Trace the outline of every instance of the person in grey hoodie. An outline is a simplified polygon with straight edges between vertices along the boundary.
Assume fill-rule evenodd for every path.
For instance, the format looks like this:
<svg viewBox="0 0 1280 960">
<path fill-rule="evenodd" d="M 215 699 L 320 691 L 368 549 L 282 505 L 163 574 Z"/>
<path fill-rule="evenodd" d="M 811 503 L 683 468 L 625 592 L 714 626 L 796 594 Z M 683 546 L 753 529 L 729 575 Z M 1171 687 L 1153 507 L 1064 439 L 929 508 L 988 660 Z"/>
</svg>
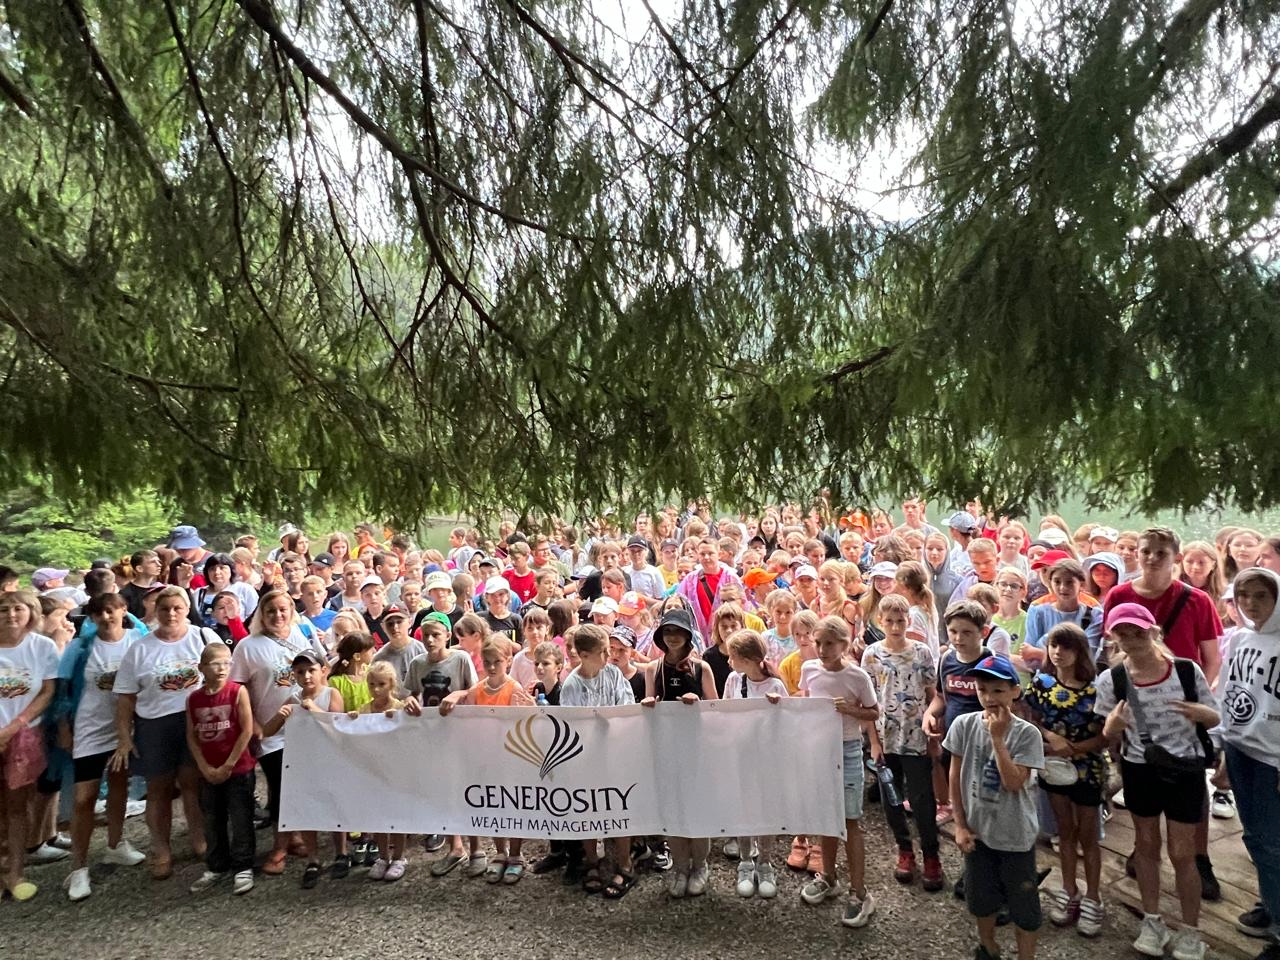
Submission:
<svg viewBox="0 0 1280 960">
<path fill-rule="evenodd" d="M 961 576 L 952 567 L 949 542 L 943 534 L 935 532 L 927 537 L 924 552 L 924 563 L 930 579 L 930 587 L 933 593 L 938 612 L 938 623 L 942 622 L 950 597 L 960 582 Z"/>
<path fill-rule="evenodd" d="M 1124 581 L 1125 569 L 1123 560 L 1116 552 L 1102 551 L 1084 558 L 1082 564 L 1086 572 L 1085 591 L 1095 597 L 1100 603 L 1104 601 L 1107 593 L 1117 584 Z"/>
<path fill-rule="evenodd" d="M 1243 831 L 1243 840 L 1257 871 L 1260 898 L 1271 920 L 1267 946 L 1260 956 L 1266 960 L 1280 960 L 1280 755 L 1280 602 L 1280 573 L 1255 566 L 1239 572 L 1233 583 L 1234 605 L 1245 623 L 1231 634 L 1222 670 L 1221 727 L 1227 766 Z"/>
</svg>

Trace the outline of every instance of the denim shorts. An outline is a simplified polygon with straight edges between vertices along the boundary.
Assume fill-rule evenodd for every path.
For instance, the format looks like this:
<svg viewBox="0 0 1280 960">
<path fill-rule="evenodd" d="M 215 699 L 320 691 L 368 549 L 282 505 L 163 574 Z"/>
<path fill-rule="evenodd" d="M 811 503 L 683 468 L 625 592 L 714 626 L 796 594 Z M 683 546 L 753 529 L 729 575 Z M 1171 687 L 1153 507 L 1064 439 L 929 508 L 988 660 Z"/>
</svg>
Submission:
<svg viewBox="0 0 1280 960">
<path fill-rule="evenodd" d="M 862 819 L 865 788 L 865 769 L 863 761 L 863 744 L 861 739 L 843 741 L 843 772 L 845 820 L 858 820 Z"/>
</svg>

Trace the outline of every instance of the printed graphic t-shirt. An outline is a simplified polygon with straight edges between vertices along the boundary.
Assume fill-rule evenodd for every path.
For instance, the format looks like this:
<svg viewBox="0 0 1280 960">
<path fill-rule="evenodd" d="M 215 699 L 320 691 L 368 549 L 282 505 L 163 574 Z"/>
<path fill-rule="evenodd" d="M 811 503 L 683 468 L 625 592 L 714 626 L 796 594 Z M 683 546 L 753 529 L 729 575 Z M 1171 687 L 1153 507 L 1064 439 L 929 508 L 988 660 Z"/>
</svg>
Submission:
<svg viewBox="0 0 1280 960">
<path fill-rule="evenodd" d="M 16 646 L 0 648 L 0 727 L 8 726 L 39 694 L 44 681 L 57 678 L 59 656 L 57 647 L 49 637 L 35 633 L 27 633 Z M 33 718 L 32 726 L 39 724 L 39 718 Z"/>
<path fill-rule="evenodd" d="M 122 659 L 115 678 L 113 692 L 117 694 L 135 694 L 137 698 L 135 712 L 142 719 L 155 719 L 183 712 L 187 696 L 200 681 L 198 666 L 201 654 L 208 642 L 221 642 L 211 630 L 191 626 L 179 640 L 165 641 L 152 632 L 132 644 Z"/>
</svg>

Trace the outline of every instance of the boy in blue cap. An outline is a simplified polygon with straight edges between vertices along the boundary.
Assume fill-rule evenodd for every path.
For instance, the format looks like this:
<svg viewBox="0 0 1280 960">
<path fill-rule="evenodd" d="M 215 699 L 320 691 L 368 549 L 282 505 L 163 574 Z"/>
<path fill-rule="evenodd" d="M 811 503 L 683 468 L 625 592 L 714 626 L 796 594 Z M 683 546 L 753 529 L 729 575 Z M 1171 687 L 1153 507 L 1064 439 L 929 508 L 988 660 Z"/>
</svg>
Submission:
<svg viewBox="0 0 1280 960">
<path fill-rule="evenodd" d="M 1043 738 L 1032 724 L 1015 716 L 1010 708 L 1021 692 L 1018 672 L 1006 656 L 992 654 L 975 662 L 966 673 L 975 679 L 982 711 L 960 715 L 948 730 L 942 747 L 951 754 L 950 790 L 955 822 L 955 839 L 965 856 L 965 897 L 970 911 L 975 917 L 980 940 L 974 960 L 995 960 L 1001 955 L 995 939 L 997 916 L 1003 903 L 1017 929 L 1018 960 L 1034 958 L 1038 931 L 1042 921 L 1037 882 L 1035 846 L 1038 828 L 1037 806 L 1031 791 L 1032 771 L 1044 768 Z"/>
</svg>

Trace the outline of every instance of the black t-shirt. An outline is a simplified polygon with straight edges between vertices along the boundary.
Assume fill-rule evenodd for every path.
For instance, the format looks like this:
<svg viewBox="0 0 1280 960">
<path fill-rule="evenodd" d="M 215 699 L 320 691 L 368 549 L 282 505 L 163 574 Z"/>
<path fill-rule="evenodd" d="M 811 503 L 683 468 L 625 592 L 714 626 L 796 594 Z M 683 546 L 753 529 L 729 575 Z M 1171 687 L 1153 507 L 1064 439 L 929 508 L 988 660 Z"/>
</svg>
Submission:
<svg viewBox="0 0 1280 960">
<path fill-rule="evenodd" d="M 687 662 L 688 671 L 677 668 L 663 660 L 659 662 L 655 676 L 655 692 L 658 699 L 665 702 L 678 701 L 684 694 L 691 693 L 702 699 L 703 693 L 701 671 L 704 665 L 693 659 Z"/>
<path fill-rule="evenodd" d="M 602 596 L 602 571 L 597 570 L 581 580 L 578 592 L 579 599 L 585 601 L 592 601 Z M 629 573 L 623 568 L 622 572 L 624 577 L 627 590 L 631 590 L 631 579 Z"/>
<path fill-rule="evenodd" d="M 718 647 L 713 645 L 702 654 L 704 663 L 711 669 L 713 676 L 718 696 L 723 699 L 725 684 L 732 671 L 727 654 L 721 653 Z"/>
<path fill-rule="evenodd" d="M 534 686 L 534 696 L 536 700 L 538 694 L 544 694 L 548 705 L 559 705 L 562 686 L 562 682 L 557 681 L 552 690 L 547 691 L 543 683 L 539 680 Z"/>
<path fill-rule="evenodd" d="M 637 669 L 633 676 L 628 679 L 632 689 L 635 702 L 639 703 L 644 699 L 646 687 L 645 682 L 645 675 L 643 671 Z"/>
<path fill-rule="evenodd" d="M 516 643 L 522 643 L 521 629 L 522 617 L 517 613 L 510 613 L 504 618 L 499 619 L 493 615 L 491 611 L 486 610 L 481 615 L 493 632 L 506 632 Z"/>
<path fill-rule="evenodd" d="M 434 611 L 434 606 L 428 605 L 418 610 L 414 617 L 410 633 L 412 633 L 420 628 L 427 615 Z M 464 614 L 464 612 L 456 603 L 451 610 L 444 612 L 449 621 L 451 631 Z M 450 637 L 450 645 L 452 645 L 452 637 Z"/>
<path fill-rule="evenodd" d="M 118 594 L 126 602 L 129 613 L 140 619 L 144 616 L 143 598 L 151 588 L 144 588 L 130 583 L 119 589 Z"/>
</svg>

